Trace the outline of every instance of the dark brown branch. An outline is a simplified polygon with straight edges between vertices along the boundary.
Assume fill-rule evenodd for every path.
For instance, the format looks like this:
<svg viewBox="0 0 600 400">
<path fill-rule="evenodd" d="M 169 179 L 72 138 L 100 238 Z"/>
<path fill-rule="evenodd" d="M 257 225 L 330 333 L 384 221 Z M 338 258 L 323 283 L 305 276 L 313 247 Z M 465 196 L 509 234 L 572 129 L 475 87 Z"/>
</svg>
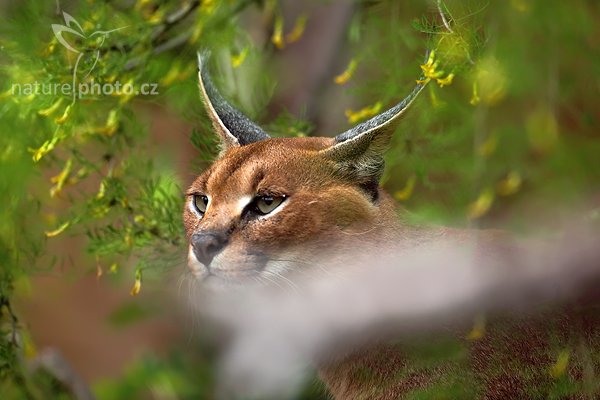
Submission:
<svg viewBox="0 0 600 400">
<path fill-rule="evenodd" d="M 151 42 L 155 43 L 160 37 L 178 23 L 183 20 L 195 9 L 201 4 L 201 0 L 195 0 L 183 5 L 180 9 L 179 9 L 167 16 L 161 25 L 158 26 L 154 31 L 151 36 Z"/>
<path fill-rule="evenodd" d="M 160 44 L 153 48 L 151 52 L 151 56 L 159 55 L 160 54 L 174 49 L 184 45 L 188 41 L 192 34 L 192 30 L 189 30 L 180 34 L 165 42 Z M 123 69 L 124 71 L 128 71 L 132 70 L 136 68 L 142 64 L 146 58 L 144 57 L 137 57 L 127 61 Z"/>
<path fill-rule="evenodd" d="M 202 3 L 198 0 L 188 5 L 168 16 L 161 26 L 153 33 L 151 43 L 153 48 L 150 55 L 153 56 L 172 50 L 185 45 L 193 33 L 192 29 L 184 32 L 170 39 L 160 42 L 157 39 L 168 30 L 181 21 L 194 9 Z M 239 13 L 251 4 L 258 0 L 246 0 L 241 2 L 232 10 L 231 14 L 222 19 L 226 20 Z M 137 57 L 127 61 L 124 67 L 124 71 L 129 71 L 138 67 L 144 62 L 145 57 Z"/>
<path fill-rule="evenodd" d="M 9 298 L 3 295 L 0 298 L 0 318 L 2 314 L 1 310 L 3 306 L 6 308 L 9 314 L 11 321 L 11 341 L 13 345 L 18 346 L 17 331 L 18 319 L 12 308 Z"/>
<path fill-rule="evenodd" d="M 187 3 L 179 9 L 168 15 L 153 31 L 150 36 L 150 44 L 154 47 L 161 46 L 161 37 L 168 31 L 183 20 L 195 9 L 201 4 L 201 0 L 194 0 L 194 1 Z M 130 52 L 135 45 L 120 44 L 116 44 L 107 48 L 107 51 L 111 51 Z M 127 63 L 131 62 L 131 60 Z"/>
</svg>

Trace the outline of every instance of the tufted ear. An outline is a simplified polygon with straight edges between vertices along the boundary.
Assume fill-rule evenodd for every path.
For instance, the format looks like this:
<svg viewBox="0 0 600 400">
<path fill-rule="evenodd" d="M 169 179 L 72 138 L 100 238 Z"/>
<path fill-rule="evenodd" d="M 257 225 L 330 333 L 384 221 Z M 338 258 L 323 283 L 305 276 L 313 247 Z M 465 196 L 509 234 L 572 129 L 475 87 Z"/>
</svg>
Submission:
<svg viewBox="0 0 600 400">
<path fill-rule="evenodd" d="M 428 79 L 421 79 L 410 94 L 394 107 L 336 136 L 333 146 L 320 151 L 324 155 L 337 163 L 341 172 L 346 174 L 361 184 L 376 188 L 383 172 L 384 166 L 383 155 L 388 146 L 399 121 L 412 103 L 427 84 Z"/>
<path fill-rule="evenodd" d="M 222 96 L 215 87 L 211 79 L 208 71 L 207 62 L 210 56 L 208 51 L 198 52 L 199 78 L 200 94 L 215 131 L 220 138 L 223 150 L 244 145 L 266 139 L 270 137 L 266 132 L 242 113 L 230 105 Z"/>
</svg>

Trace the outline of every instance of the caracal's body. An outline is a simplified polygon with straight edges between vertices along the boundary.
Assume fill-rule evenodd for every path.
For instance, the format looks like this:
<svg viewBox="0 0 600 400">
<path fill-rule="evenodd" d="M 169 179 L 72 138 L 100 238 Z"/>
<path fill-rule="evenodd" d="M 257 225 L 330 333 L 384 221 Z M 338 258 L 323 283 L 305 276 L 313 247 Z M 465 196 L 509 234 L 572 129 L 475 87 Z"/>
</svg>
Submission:
<svg viewBox="0 0 600 400">
<path fill-rule="evenodd" d="M 294 275 L 309 271 L 324 259 L 338 268 L 359 252 L 373 257 L 387 249 L 417 246 L 421 243 L 442 238 L 459 243 L 478 237 L 474 250 L 477 257 L 511 257 L 514 250 L 509 243 L 490 234 L 476 234 L 446 229 L 415 229 L 401 222 L 393 199 L 378 186 L 383 167 L 382 152 L 388 143 L 396 122 L 425 84 L 419 84 L 410 96 L 394 108 L 334 138 L 271 138 L 260 128 L 226 103 L 213 86 L 201 60 L 201 95 L 223 146 L 220 158 L 192 183 L 183 215 L 189 241 L 189 266 L 195 275 L 209 285 L 224 286 L 259 280 L 272 281 L 282 276 L 293 279 Z M 493 399 L 598 398 L 600 336 L 597 330 L 600 325 L 599 309 L 562 307 L 515 318 L 492 317 L 469 335 L 470 327 L 452 325 L 443 333 L 412 342 L 369 346 L 348 351 L 328 360 L 319 360 L 320 374 L 335 399 L 397 399 L 402 398 Z"/>
</svg>

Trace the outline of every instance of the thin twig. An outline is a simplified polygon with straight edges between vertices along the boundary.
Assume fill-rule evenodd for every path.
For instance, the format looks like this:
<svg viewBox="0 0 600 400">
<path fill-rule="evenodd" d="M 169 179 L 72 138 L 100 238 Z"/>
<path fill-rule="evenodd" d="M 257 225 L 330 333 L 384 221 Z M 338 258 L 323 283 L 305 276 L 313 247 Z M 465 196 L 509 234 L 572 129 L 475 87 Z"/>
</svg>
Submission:
<svg viewBox="0 0 600 400">
<path fill-rule="evenodd" d="M 159 40 L 163 34 L 185 19 L 189 14 L 201 4 L 201 0 L 194 0 L 193 2 L 187 3 L 179 9 L 168 15 L 153 31 L 150 36 L 150 44 L 155 47 L 157 46 L 161 46 L 161 42 Z M 104 53 L 109 51 L 130 52 L 135 45 L 131 45 L 127 44 L 123 45 L 116 44 L 109 47 L 101 53 Z M 138 60 L 137 66 L 142 61 Z M 128 63 L 134 60 L 129 60 Z"/>
<path fill-rule="evenodd" d="M 446 18 L 444 11 L 442 7 L 442 0 L 437 0 L 437 8 L 443 23 L 446 28 L 450 33 L 454 33 L 447 19 Z"/>
<path fill-rule="evenodd" d="M 151 56 L 155 56 L 160 54 L 174 49 L 184 45 L 189 39 L 192 35 L 192 30 L 190 30 L 180 34 L 165 42 L 153 48 L 151 52 Z M 142 64 L 147 57 L 137 57 L 132 59 L 128 60 L 123 69 L 125 71 L 129 71 L 136 68 Z"/>
<path fill-rule="evenodd" d="M 193 34 L 193 29 L 190 29 L 172 38 L 161 43 L 155 43 L 156 39 L 177 23 L 183 20 L 195 8 L 202 3 L 198 0 L 179 10 L 170 15 L 161 26 L 163 30 L 155 31 L 152 35 L 152 44 L 155 46 L 151 52 L 151 56 L 155 56 L 182 46 L 186 44 Z M 124 71 L 129 71 L 136 68 L 145 62 L 146 57 L 137 57 L 127 61 L 124 67 Z M 222 20 L 226 20 L 239 13 L 248 6 L 257 0 L 247 0 L 239 3 L 235 9 Z"/>
<path fill-rule="evenodd" d="M 185 4 L 179 9 L 167 16 L 163 22 L 154 31 L 151 36 L 151 41 L 154 42 L 162 35 L 170 29 L 179 22 L 186 18 L 189 14 L 201 4 L 201 0 L 195 0 Z"/>
</svg>

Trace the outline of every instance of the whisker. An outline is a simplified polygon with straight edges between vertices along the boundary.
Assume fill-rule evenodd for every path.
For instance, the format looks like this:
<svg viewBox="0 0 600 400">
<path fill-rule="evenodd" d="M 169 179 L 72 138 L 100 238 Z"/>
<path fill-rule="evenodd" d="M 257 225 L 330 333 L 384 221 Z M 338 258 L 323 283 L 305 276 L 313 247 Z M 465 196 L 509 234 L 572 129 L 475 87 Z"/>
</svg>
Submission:
<svg viewBox="0 0 600 400">
<path fill-rule="evenodd" d="M 281 286 L 277 280 L 270 277 L 271 274 L 270 271 L 266 271 L 264 272 L 268 275 L 262 275 L 260 276 L 269 282 L 274 284 L 281 289 L 285 291 L 285 287 Z"/>
<path fill-rule="evenodd" d="M 292 281 L 277 271 L 266 271 L 265 269 L 265 273 L 266 272 L 277 278 L 278 278 L 288 284 L 294 291 L 294 293 L 296 293 L 300 292 L 300 288 Z"/>
<path fill-rule="evenodd" d="M 191 328 L 188 337 L 188 344 L 192 343 L 194 337 L 197 324 L 199 321 L 199 316 L 197 315 L 197 311 L 194 306 L 195 303 L 193 298 L 194 294 L 194 290 L 198 282 L 195 278 L 188 273 L 187 276 L 192 279 L 187 279 L 188 285 L 188 302 L 192 320 L 191 321 Z"/>
<path fill-rule="evenodd" d="M 178 286 L 177 293 L 178 298 L 182 297 L 181 296 L 182 287 L 185 281 L 187 280 L 188 276 L 186 273 L 182 273 L 178 279 L 177 288 Z"/>
<path fill-rule="evenodd" d="M 293 286 L 288 282 L 285 281 L 280 274 L 269 271 L 265 273 L 269 275 L 272 277 L 271 280 L 272 282 L 276 283 L 277 286 L 287 294 L 296 294 L 297 292 Z M 284 283 L 283 287 L 279 282 L 280 282 Z"/>
<path fill-rule="evenodd" d="M 341 276 L 341 270 L 338 274 L 330 270 L 325 269 L 320 263 L 314 262 L 305 261 L 301 259 L 294 258 L 292 259 L 270 259 L 270 261 L 283 262 L 307 265 L 311 267 L 316 267 L 321 271 L 328 276 L 332 277 Z M 310 275 L 313 271 L 308 270 L 304 269 L 300 269 L 294 272 L 299 272 L 307 276 L 311 277 Z M 317 276 L 316 274 L 312 276 Z"/>
</svg>

